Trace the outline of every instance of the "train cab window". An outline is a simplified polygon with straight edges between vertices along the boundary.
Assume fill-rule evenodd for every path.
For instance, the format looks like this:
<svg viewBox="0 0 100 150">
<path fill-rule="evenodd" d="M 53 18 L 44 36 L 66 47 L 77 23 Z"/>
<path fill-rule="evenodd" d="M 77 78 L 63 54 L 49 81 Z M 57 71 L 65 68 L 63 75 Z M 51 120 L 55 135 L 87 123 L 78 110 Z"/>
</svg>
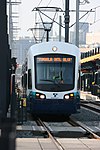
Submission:
<svg viewBox="0 0 100 150">
<path fill-rule="evenodd" d="M 32 78 L 31 69 L 29 69 L 28 72 L 28 89 L 32 89 Z"/>
<path fill-rule="evenodd" d="M 41 55 L 35 56 L 35 78 L 36 80 L 35 85 L 36 89 L 46 91 L 52 91 L 54 92 L 72 90 L 74 88 L 75 70 L 75 57 L 70 55 L 64 54 L 43 54 L 45 55 Z"/>
</svg>

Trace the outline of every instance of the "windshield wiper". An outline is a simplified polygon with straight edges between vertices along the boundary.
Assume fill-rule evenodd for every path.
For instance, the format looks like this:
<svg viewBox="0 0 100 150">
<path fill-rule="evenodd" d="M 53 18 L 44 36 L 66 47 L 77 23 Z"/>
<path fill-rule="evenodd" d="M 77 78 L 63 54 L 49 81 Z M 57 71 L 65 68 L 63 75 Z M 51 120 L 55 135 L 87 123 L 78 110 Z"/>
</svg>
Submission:
<svg viewBox="0 0 100 150">
<path fill-rule="evenodd" d="M 40 79 L 40 81 L 46 81 L 54 83 L 54 80 L 46 79 Z"/>
<path fill-rule="evenodd" d="M 58 82 L 54 82 L 57 80 L 44 79 L 40 79 L 40 81 L 46 81 L 51 82 L 58 86 L 59 87 L 60 87 Z"/>
</svg>

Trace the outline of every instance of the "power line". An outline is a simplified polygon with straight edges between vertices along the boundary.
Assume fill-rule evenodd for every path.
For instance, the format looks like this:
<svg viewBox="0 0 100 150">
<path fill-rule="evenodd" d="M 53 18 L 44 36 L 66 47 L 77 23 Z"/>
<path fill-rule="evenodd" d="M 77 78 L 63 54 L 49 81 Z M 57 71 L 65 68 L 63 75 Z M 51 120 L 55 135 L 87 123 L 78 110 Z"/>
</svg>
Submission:
<svg viewBox="0 0 100 150">
<path fill-rule="evenodd" d="M 95 12 L 94 18 L 94 22 L 89 24 L 91 25 L 99 21 L 100 21 L 100 19 L 96 20 L 96 9 L 100 7 L 100 6 L 98 6 L 94 8 L 91 8 L 95 10 L 94 12 Z M 90 14 L 91 13 L 89 13 L 84 22 L 80 28 L 81 29 L 84 25 Z M 87 28 L 83 31 L 84 33 Z"/>
<path fill-rule="evenodd" d="M 92 25 L 98 22 L 99 20 L 100 22 L 100 19 L 97 20 L 92 23 L 89 24 Z"/>
<path fill-rule="evenodd" d="M 37 7 L 41 4 L 42 0 L 39 1 L 41 2 L 39 2 Z"/>
<path fill-rule="evenodd" d="M 93 9 L 92 9 L 88 11 L 81 17 L 78 19 L 80 20 L 90 12 L 92 12 Z M 75 22 L 68 28 L 70 28 L 76 24 L 76 22 Z"/>
<path fill-rule="evenodd" d="M 53 0 L 50 0 L 48 4 L 47 3 L 47 8 L 49 6 L 52 1 Z"/>
<path fill-rule="evenodd" d="M 84 25 L 85 25 L 86 21 L 88 18 L 90 14 L 88 14 L 88 15 L 83 23 L 80 28 L 81 30 Z"/>
</svg>

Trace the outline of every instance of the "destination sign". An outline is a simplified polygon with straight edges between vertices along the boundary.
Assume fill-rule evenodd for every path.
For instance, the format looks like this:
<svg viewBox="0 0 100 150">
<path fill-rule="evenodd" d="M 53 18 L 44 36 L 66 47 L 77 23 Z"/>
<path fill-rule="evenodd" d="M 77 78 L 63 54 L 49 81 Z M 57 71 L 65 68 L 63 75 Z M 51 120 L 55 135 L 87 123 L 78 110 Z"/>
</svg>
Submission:
<svg viewBox="0 0 100 150">
<path fill-rule="evenodd" d="M 69 58 L 65 58 L 55 57 L 56 58 L 48 57 L 38 57 L 37 60 L 37 62 L 72 62 L 72 58 L 68 57 Z"/>
</svg>

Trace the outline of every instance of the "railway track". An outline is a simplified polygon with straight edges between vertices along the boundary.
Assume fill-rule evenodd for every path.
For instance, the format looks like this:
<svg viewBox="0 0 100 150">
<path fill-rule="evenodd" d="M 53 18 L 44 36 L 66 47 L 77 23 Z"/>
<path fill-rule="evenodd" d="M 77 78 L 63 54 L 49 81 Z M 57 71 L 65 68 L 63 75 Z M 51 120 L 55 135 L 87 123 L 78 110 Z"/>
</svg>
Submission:
<svg viewBox="0 0 100 150">
<path fill-rule="evenodd" d="M 39 124 L 43 126 L 47 132 L 48 136 L 52 141 L 54 143 L 58 150 L 65 150 L 64 146 L 52 135 L 49 129 L 43 121 L 42 122 L 40 118 L 37 119 L 37 120 Z"/>
<path fill-rule="evenodd" d="M 93 132 L 91 128 L 82 123 L 82 122 L 74 120 L 70 118 L 68 121 L 68 123 L 69 123 L 73 126 L 77 126 L 83 128 L 86 132 L 86 134 L 84 134 L 90 138 L 99 139 L 100 139 L 100 136 L 99 136 Z M 47 135 L 51 134 L 49 135 L 52 136 L 55 140 L 57 138 L 54 138 L 54 137 L 51 133 L 51 131 L 50 131 L 48 126 L 39 119 L 41 126 L 42 124 L 44 128 L 47 129 L 47 133 L 50 133 Z"/>
<path fill-rule="evenodd" d="M 92 129 L 83 123 L 79 121 L 76 121 L 72 119 L 70 119 L 71 123 L 75 125 L 79 126 L 85 130 L 86 130 L 86 132 L 89 138 L 99 139 L 100 141 L 100 136 L 99 136 L 92 131 Z"/>
<path fill-rule="evenodd" d="M 83 102 L 81 100 L 81 106 L 89 109 L 98 113 L 100 113 L 100 102 L 91 102 L 93 101 Z"/>
<path fill-rule="evenodd" d="M 71 138 L 91 138 L 100 139 L 99 134 L 100 136 L 100 129 L 98 129 L 99 131 L 96 130 L 91 128 L 91 125 L 89 125 L 89 126 L 82 123 L 83 122 L 78 121 L 72 117 L 71 117 L 68 119 L 67 117 L 66 120 L 58 122 L 54 121 L 50 122 L 46 121 L 45 122 L 40 119 L 41 118 L 36 117 L 32 118 L 29 114 L 29 121 L 27 121 L 24 125 L 20 126 L 19 125 L 16 129 L 17 133 L 20 132 L 22 135 L 23 133 L 23 132 L 27 132 L 27 133 L 25 133 L 25 136 L 28 137 L 27 135 L 31 134 L 31 138 L 32 136 L 33 138 L 37 136 L 37 137 L 41 136 L 45 138 L 52 137 L 54 137 L 54 139 L 56 139 L 55 137 Z M 28 132 L 29 132 L 29 134 L 27 134 Z M 23 135 L 22 137 L 24 137 Z M 18 136 L 19 138 L 19 135 Z"/>
</svg>

